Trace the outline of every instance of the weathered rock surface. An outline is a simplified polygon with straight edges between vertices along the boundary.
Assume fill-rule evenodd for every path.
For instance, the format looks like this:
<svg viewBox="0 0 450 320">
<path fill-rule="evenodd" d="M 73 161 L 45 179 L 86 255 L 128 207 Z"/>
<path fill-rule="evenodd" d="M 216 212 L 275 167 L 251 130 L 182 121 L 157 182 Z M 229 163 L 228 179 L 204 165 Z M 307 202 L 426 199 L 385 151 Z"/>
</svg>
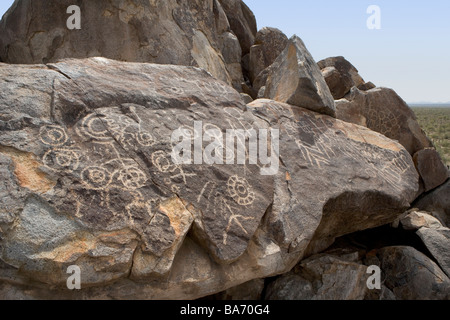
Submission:
<svg viewBox="0 0 450 320">
<path fill-rule="evenodd" d="M 412 155 L 425 148 L 432 147 L 432 144 L 418 124 L 417 119 L 414 113 L 409 107 L 393 90 L 385 88 L 377 88 L 364 92 L 354 87 L 348 95 L 344 98 L 336 101 L 337 118 L 349 122 L 368 127 L 370 129 L 381 133 L 389 138 L 399 141 L 408 151 Z"/>
<path fill-rule="evenodd" d="M 436 260 L 443 271 L 450 277 L 450 229 L 442 227 L 443 228 L 431 228 L 423 227 L 417 231 L 417 234 L 421 239 L 427 248 Z"/>
<path fill-rule="evenodd" d="M 300 107 L 320 113 L 332 116 L 336 115 L 335 103 L 332 95 L 318 66 L 300 38 L 294 35 L 289 41 L 286 47 L 283 51 L 269 68 L 264 97 L 270 99 Z"/>
<path fill-rule="evenodd" d="M 436 189 L 425 195 L 421 197 L 414 203 L 414 207 L 424 210 L 431 213 L 435 217 L 439 219 L 441 223 L 445 226 L 450 227 L 450 180 L 444 184 Z"/>
<path fill-rule="evenodd" d="M 424 191 L 427 192 L 443 184 L 450 177 L 449 172 L 447 168 L 444 164 L 438 152 L 433 148 L 426 148 L 419 151 L 414 154 L 413 159 L 416 167 L 423 182 L 424 186 Z"/>
<path fill-rule="evenodd" d="M 250 49 L 249 74 L 251 83 L 253 83 L 257 76 L 265 69 L 274 63 L 277 58 L 284 50 L 288 42 L 288 38 L 280 29 L 266 27 L 257 32 L 254 44 Z"/>
<path fill-rule="evenodd" d="M 422 212 L 413 210 L 400 220 L 403 229 L 416 231 L 424 227 L 432 229 L 438 229 L 443 227 L 440 221 L 431 215 L 426 212 Z"/>
<path fill-rule="evenodd" d="M 408 208 L 418 188 L 418 174 L 412 166 L 412 158 L 399 144 L 363 127 L 357 126 L 300 108 L 269 100 L 261 99 L 248 104 L 254 113 L 269 124 L 280 128 L 280 160 L 283 165 L 275 179 L 275 195 L 271 213 L 268 217 L 268 229 L 279 242 L 290 247 L 290 251 L 303 251 L 308 247 L 307 254 L 313 254 L 324 250 L 333 242 L 335 237 L 389 223 Z"/>
<path fill-rule="evenodd" d="M 385 284 L 395 295 L 400 300 L 439 300 L 450 299 L 450 280 L 439 267 L 439 266 L 422 253 L 411 247 L 389 247 L 381 249 L 377 255 L 381 262 L 381 268 L 385 276 Z"/>
<path fill-rule="evenodd" d="M 347 261 L 331 255 L 322 254 L 308 258 L 297 266 L 294 272 L 284 275 L 273 282 L 267 287 L 265 299 L 270 300 L 363 300 L 367 294 L 368 290 L 366 282 L 368 277 L 367 273 L 367 267 L 361 264 Z"/>
<path fill-rule="evenodd" d="M 53 62 L 63 58 L 82 58 L 98 56 L 124 61 L 197 66 L 209 71 L 214 77 L 232 84 L 239 90 L 242 79 L 240 63 L 241 53 L 239 41 L 249 50 L 248 42 L 253 42 L 256 26 L 253 15 L 241 0 L 225 1 L 212 0 L 178 1 L 174 0 L 156 1 L 146 1 L 134 0 L 125 2 L 117 0 L 109 1 L 82 1 L 78 4 L 82 12 L 81 30 L 69 30 L 66 26 L 66 21 L 70 15 L 66 13 L 68 7 L 74 4 L 71 0 L 55 1 L 38 1 L 23 0 L 15 2 L 0 24 L 0 59 L 8 63 L 24 63 L 28 64 Z M 230 54 L 238 59 L 229 60 Z M 235 31 L 237 38 L 231 33 L 231 29 Z M 226 7 L 226 13 L 221 3 Z"/>
<path fill-rule="evenodd" d="M 352 87 L 357 86 L 355 87 L 363 86 L 365 83 L 359 74 L 357 69 L 348 61 L 344 57 L 338 56 L 340 57 L 332 57 L 319 61 L 318 65 L 322 72 L 328 86 L 335 100 L 338 100 L 342 98 L 348 93 Z"/>
<path fill-rule="evenodd" d="M 0 279 L 5 280 L 16 289 L 8 291 L 36 298 L 191 299 L 213 294 L 249 281 L 288 272 L 305 254 L 320 252 L 339 235 L 392 222 L 410 204 L 418 188 L 418 177 L 411 158 L 401 145 L 373 131 L 300 108 L 268 100 L 258 100 L 245 107 L 238 92 L 199 69 L 188 67 L 118 62 L 101 57 L 81 60 L 67 60 L 54 64 L 29 66 L 0 64 L 0 84 L 4 93 L 0 98 L 0 171 L 5 182 L 0 188 L 1 200 L 0 218 L 2 259 L 7 267 L 0 270 Z M 262 175 L 268 163 L 248 164 L 176 164 L 171 160 L 172 134 L 178 132 L 191 143 L 209 129 L 208 138 L 228 129 L 253 129 L 279 129 L 279 150 L 271 143 L 272 164 L 281 166 L 275 175 Z M 76 264 L 82 269 L 82 292 L 69 292 L 65 289 L 67 266 Z M 211 152 L 223 159 L 220 139 Z M 194 121 L 203 122 L 197 128 Z"/>
<path fill-rule="evenodd" d="M 368 82 L 363 84 L 359 86 L 358 85 L 358 89 L 362 91 L 366 91 L 376 88 L 376 85 L 375 84 L 371 82 Z"/>
<path fill-rule="evenodd" d="M 217 294 L 207 298 L 215 300 L 227 300 L 248 301 L 255 301 L 263 299 L 262 294 L 264 288 L 264 279 L 257 279 L 250 281 Z"/>
<path fill-rule="evenodd" d="M 257 24 L 255 16 L 245 3 L 241 0 L 219 0 L 228 18 L 229 23 L 232 31 L 236 35 L 239 40 L 240 45 L 242 49 L 242 54 L 245 55 L 249 53 L 251 47 L 254 43 L 257 31 Z"/>
</svg>

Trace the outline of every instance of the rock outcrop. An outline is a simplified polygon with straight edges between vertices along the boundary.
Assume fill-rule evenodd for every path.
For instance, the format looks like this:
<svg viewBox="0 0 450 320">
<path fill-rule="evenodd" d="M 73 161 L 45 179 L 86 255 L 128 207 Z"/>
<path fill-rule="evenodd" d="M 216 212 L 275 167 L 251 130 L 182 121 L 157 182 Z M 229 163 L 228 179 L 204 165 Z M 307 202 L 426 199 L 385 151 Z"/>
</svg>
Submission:
<svg viewBox="0 0 450 320">
<path fill-rule="evenodd" d="M 84 292 L 84 297 L 97 297 L 175 299 L 196 298 L 219 292 L 248 281 L 289 271 L 305 254 L 316 253 L 330 245 L 336 236 L 392 222 L 408 207 L 418 189 L 417 175 L 411 158 L 401 145 L 375 132 L 297 107 L 269 100 L 258 100 L 245 107 L 238 92 L 198 68 L 119 62 L 102 58 L 90 58 L 37 66 L 0 65 L 1 82 L 6 94 L 2 96 L 0 151 L 5 182 L 1 190 L 4 210 L 0 211 L 2 236 L 2 260 L 15 271 L 13 278 L 17 285 L 29 286 L 28 278 L 37 281 L 37 293 L 43 290 L 39 283 L 60 288 L 65 284 L 67 266 L 75 264 L 82 268 L 84 285 L 94 287 Z M 280 167 L 270 175 L 262 175 L 268 164 L 176 164 L 171 157 L 173 132 L 193 142 L 202 134 L 219 135 L 227 129 L 252 130 L 279 130 L 279 150 L 271 143 L 272 164 Z M 210 152 L 223 160 L 223 142 L 219 139 Z M 352 224 L 344 223 L 351 218 Z"/>
<path fill-rule="evenodd" d="M 68 7 L 74 4 L 73 1 L 39 1 L 21 0 L 15 2 L 0 24 L 0 59 L 7 63 L 33 64 L 53 62 L 63 58 L 82 58 L 98 56 L 124 61 L 197 66 L 205 69 L 218 79 L 225 81 L 239 90 L 243 80 L 240 62 L 242 53 L 241 44 L 247 53 L 256 35 L 256 21 L 252 13 L 241 0 L 211 1 L 200 0 L 181 2 L 173 0 L 148 2 L 135 0 L 125 2 L 116 0 L 112 1 L 83 1 L 81 7 L 82 18 L 80 30 L 69 30 L 66 26 L 66 21 L 70 15 L 66 13 Z"/>
<path fill-rule="evenodd" d="M 82 29 L 70 30 L 66 27 L 68 0 L 46 1 L 16 0 L 0 23 L 0 285 L 0 299 L 228 299 L 347 300 L 450 299 L 449 216 L 449 172 L 419 125 L 413 112 L 395 92 L 364 81 L 355 67 L 342 57 L 329 58 L 316 63 L 299 36 L 288 39 L 280 30 L 272 28 L 257 29 L 255 16 L 242 0 L 144 1 L 77 1 L 82 11 Z M 68 290 L 67 281 L 74 266 L 81 271 L 81 290 Z M 381 288 L 371 289 L 367 281 L 374 266 L 381 269 Z"/>
<path fill-rule="evenodd" d="M 265 298 L 268 300 L 363 300 L 368 292 L 368 288 L 366 284 L 368 278 L 367 267 L 356 262 L 350 261 L 332 255 L 322 254 L 307 259 L 297 266 L 294 271 L 279 278 L 270 284 L 267 289 Z"/>
</svg>

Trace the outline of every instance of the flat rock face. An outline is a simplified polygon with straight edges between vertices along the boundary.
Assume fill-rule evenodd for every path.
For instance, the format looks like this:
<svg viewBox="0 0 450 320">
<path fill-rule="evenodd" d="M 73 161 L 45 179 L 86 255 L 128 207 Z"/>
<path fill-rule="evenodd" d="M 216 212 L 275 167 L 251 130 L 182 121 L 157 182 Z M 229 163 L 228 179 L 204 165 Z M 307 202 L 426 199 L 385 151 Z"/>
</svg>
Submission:
<svg viewBox="0 0 450 320">
<path fill-rule="evenodd" d="M 66 13 L 68 7 L 74 4 L 71 0 L 55 1 L 38 1 L 22 0 L 16 2 L 0 23 L 0 60 L 9 63 L 44 63 L 53 62 L 63 58 L 82 58 L 100 56 L 121 61 L 146 62 L 192 66 L 198 66 L 207 70 L 216 78 L 232 84 L 238 89 L 242 79 L 241 64 L 227 63 L 221 50 L 230 47 L 240 56 L 241 51 L 237 37 L 231 40 L 226 36 L 230 30 L 230 21 L 234 25 L 243 19 L 243 12 L 227 11 L 227 16 L 218 0 L 205 1 L 201 0 L 189 1 L 164 0 L 150 1 L 134 0 L 125 2 L 120 0 L 106 1 L 82 1 L 77 3 L 81 10 L 81 30 L 69 30 L 66 26 L 66 20 L 71 16 Z M 235 6 L 246 6 L 239 0 L 235 0 Z M 233 41 L 234 45 L 223 43 Z M 251 11 L 247 7 L 249 16 Z"/>
<path fill-rule="evenodd" d="M 447 168 L 443 162 L 439 154 L 435 149 L 431 148 L 426 148 L 415 153 L 413 157 L 414 162 L 423 182 L 425 193 L 436 188 L 443 184 L 450 177 L 449 172 Z"/>
<path fill-rule="evenodd" d="M 377 253 L 377 255 L 381 262 L 381 267 L 386 277 L 384 284 L 395 294 L 398 300 L 445 300 L 450 299 L 450 280 L 436 263 L 420 252 L 411 247 L 402 247 L 390 247 L 384 248 Z"/>
<path fill-rule="evenodd" d="M 450 180 L 449 180 L 441 186 L 420 198 L 414 203 L 414 207 L 430 212 L 434 216 L 438 218 L 444 226 L 450 227 Z"/>
<path fill-rule="evenodd" d="M 289 41 L 285 49 L 270 67 L 268 73 L 264 97 L 270 99 L 308 109 L 313 111 L 331 116 L 335 116 L 336 111 L 333 97 L 318 66 L 300 38 L 293 36 Z"/>
<path fill-rule="evenodd" d="M 373 131 L 300 108 L 269 100 L 258 100 L 246 107 L 237 91 L 197 68 L 120 62 L 99 58 L 68 60 L 48 65 L 18 66 L 0 64 L 0 84 L 5 95 L 0 96 L 0 171 L 2 175 L 0 216 L 1 254 L 0 279 L 7 279 L 15 289 L 0 289 L 19 296 L 56 298 L 163 299 L 193 299 L 213 294 L 252 280 L 287 272 L 306 254 L 318 252 L 330 245 L 337 236 L 391 222 L 409 205 L 418 189 L 418 177 L 411 158 L 401 145 Z M 237 139 L 233 149 L 237 155 L 242 144 L 249 144 L 248 132 L 269 133 L 269 140 L 260 137 L 259 156 L 268 148 L 267 158 L 250 163 L 252 147 L 243 152 L 244 163 L 236 162 L 223 150 L 225 131 L 236 129 Z M 78 265 L 82 271 L 83 286 L 93 286 L 78 293 L 65 290 L 69 265 Z M 180 163 L 172 160 L 175 132 L 178 141 L 188 141 L 192 162 Z M 225 164 L 207 163 L 207 153 L 223 160 Z"/>
<path fill-rule="evenodd" d="M 450 254 L 449 250 L 450 244 L 450 228 L 431 228 L 423 227 L 417 231 L 418 236 L 419 236 L 427 248 L 436 260 L 443 271 L 450 277 Z"/>
<path fill-rule="evenodd" d="M 418 151 L 428 147 L 432 147 L 432 144 L 418 124 L 417 119 L 414 113 L 409 107 L 393 90 L 385 88 L 376 88 L 365 92 L 353 87 L 351 91 L 345 98 L 336 101 L 337 118 L 342 120 L 360 125 L 365 126 L 374 131 L 379 132 L 391 139 L 399 141 L 408 151 L 412 155 Z"/>
</svg>

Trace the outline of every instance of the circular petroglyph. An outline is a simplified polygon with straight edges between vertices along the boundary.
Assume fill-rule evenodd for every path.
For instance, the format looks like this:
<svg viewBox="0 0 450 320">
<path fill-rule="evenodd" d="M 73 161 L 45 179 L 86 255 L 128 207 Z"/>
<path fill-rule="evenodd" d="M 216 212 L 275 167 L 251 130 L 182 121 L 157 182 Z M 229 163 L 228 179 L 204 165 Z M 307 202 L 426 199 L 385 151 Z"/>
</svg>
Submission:
<svg viewBox="0 0 450 320">
<path fill-rule="evenodd" d="M 82 181 L 91 189 L 96 190 L 103 190 L 109 186 L 113 177 L 111 175 L 106 168 L 98 166 L 92 166 L 94 167 L 89 167 L 83 170 L 81 174 Z"/>
<path fill-rule="evenodd" d="M 103 121 L 97 114 L 91 114 L 87 116 L 82 120 L 82 125 L 83 133 L 88 136 L 98 141 L 111 141 L 113 140 L 106 124 L 111 125 L 110 121 Z"/>
<path fill-rule="evenodd" d="M 123 184 L 127 189 L 133 190 L 138 189 L 143 187 L 147 181 L 147 178 L 145 174 L 139 169 L 135 167 L 128 167 L 123 169 L 119 172 L 119 176 L 118 178 Z"/>
<path fill-rule="evenodd" d="M 178 168 L 175 164 L 173 164 L 170 158 L 162 151 L 158 151 L 152 154 L 152 162 L 155 167 L 162 173 L 173 172 Z"/>
<path fill-rule="evenodd" d="M 47 151 L 42 160 L 44 165 L 52 169 L 57 170 L 67 170 L 72 171 L 78 169 L 79 163 L 79 153 L 74 150 L 62 148 L 58 148 Z"/>
<path fill-rule="evenodd" d="M 144 132 L 141 131 L 136 134 L 136 139 L 138 143 L 142 146 L 147 147 L 149 147 L 155 144 L 156 142 L 152 135 L 150 133 Z"/>
<path fill-rule="evenodd" d="M 227 189 L 228 193 L 239 205 L 246 206 L 251 205 L 255 199 L 255 195 L 251 187 L 248 182 L 245 178 L 237 177 L 239 176 L 235 175 L 230 177 L 227 183 Z"/>
<path fill-rule="evenodd" d="M 54 125 L 47 125 L 49 126 L 45 126 L 40 129 L 40 140 L 45 144 L 55 147 L 59 147 L 63 145 L 68 141 L 68 137 L 64 128 L 60 126 Z"/>
</svg>

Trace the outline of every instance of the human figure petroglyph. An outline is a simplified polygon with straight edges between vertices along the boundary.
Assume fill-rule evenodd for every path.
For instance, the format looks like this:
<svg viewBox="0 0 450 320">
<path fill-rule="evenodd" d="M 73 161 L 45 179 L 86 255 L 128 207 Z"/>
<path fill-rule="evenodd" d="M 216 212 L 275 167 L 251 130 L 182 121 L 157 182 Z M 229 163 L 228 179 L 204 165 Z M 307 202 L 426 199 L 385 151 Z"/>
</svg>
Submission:
<svg viewBox="0 0 450 320">
<path fill-rule="evenodd" d="M 249 234 L 243 222 L 256 219 L 253 217 L 243 215 L 243 209 L 252 206 L 256 198 L 256 196 L 251 186 L 245 178 L 233 175 L 226 181 L 226 195 L 221 192 L 221 186 L 214 182 L 206 182 L 201 191 L 197 199 L 199 205 L 205 198 L 208 202 L 206 210 L 212 210 L 215 217 L 222 217 L 227 222 L 223 232 L 223 245 L 228 245 L 228 235 L 232 227 L 236 226 L 242 230 L 245 234 Z"/>
</svg>

